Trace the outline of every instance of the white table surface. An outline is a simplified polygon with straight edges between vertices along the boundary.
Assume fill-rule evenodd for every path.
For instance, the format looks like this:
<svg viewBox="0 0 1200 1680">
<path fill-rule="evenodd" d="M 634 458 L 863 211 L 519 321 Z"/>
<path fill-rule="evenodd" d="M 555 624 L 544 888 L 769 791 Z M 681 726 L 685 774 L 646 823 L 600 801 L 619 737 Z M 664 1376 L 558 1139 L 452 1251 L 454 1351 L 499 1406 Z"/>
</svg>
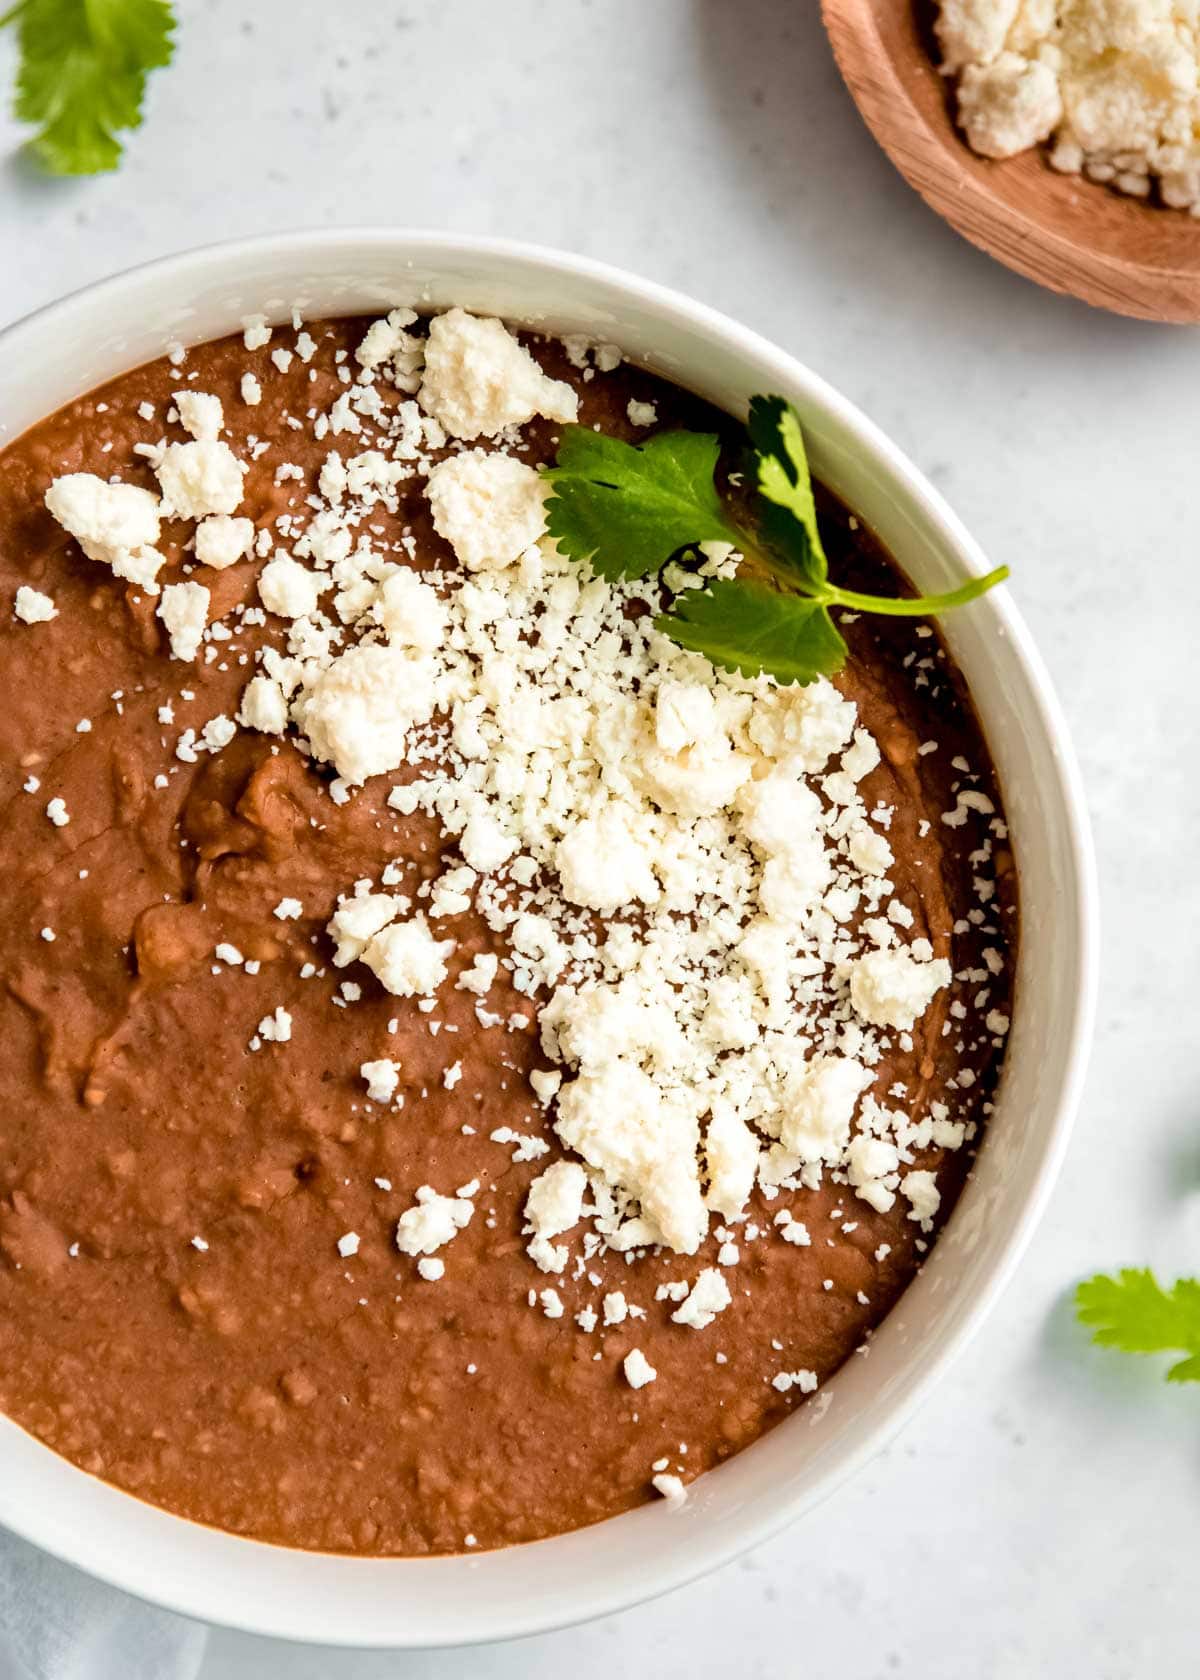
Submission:
<svg viewBox="0 0 1200 1680">
<path fill-rule="evenodd" d="M 1012 1288 L 956 1371 L 888 1452 L 809 1520 L 712 1579 L 603 1623 L 514 1645 L 439 1655 L 350 1654 L 214 1634 L 202 1680 L 558 1677 L 835 1674 L 842 1680 L 1009 1680 L 1066 1675 L 1108 1680 L 1195 1672 L 1199 1390 L 1168 1389 L 1157 1366 L 1091 1350 L 1072 1322 L 1068 1291 L 1090 1269 L 1153 1262 L 1166 1274 L 1199 1268 L 1200 1092 L 1196 1072 L 1200 916 L 1197 637 L 1200 627 L 1200 333 L 1121 321 L 1049 295 L 987 261 L 939 223 L 878 154 L 838 81 L 812 0 L 360 0 L 329 7 L 292 0 L 184 0 L 180 55 L 151 93 L 149 120 L 118 175 L 80 183 L 41 179 L 16 152 L 18 130 L 0 120 L 0 321 L 123 266 L 207 239 L 301 225 L 382 222 L 521 236 L 612 260 L 685 290 L 741 318 L 806 360 L 867 410 L 943 488 L 996 561 L 1004 560 L 1062 693 L 1084 766 L 1099 845 L 1105 920 L 1104 982 L 1091 1079 L 1063 1180 Z"/>
</svg>

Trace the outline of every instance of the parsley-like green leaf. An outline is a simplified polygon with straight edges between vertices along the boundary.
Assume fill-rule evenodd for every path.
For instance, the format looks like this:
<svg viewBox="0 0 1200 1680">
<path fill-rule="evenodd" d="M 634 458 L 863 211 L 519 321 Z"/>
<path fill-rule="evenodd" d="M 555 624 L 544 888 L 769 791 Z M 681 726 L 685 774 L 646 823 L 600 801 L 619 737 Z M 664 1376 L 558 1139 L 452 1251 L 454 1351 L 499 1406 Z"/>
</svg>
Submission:
<svg viewBox="0 0 1200 1680">
<path fill-rule="evenodd" d="M 706 655 L 714 664 L 752 676 L 767 671 L 782 683 L 808 683 L 842 669 L 847 653 L 845 642 L 822 604 L 799 594 L 786 593 L 759 582 L 734 578 L 717 580 L 706 590 L 687 590 L 676 599 L 670 611 L 657 617 L 656 627 L 680 645 Z"/>
<path fill-rule="evenodd" d="M 546 505 L 547 529 L 564 553 L 577 560 L 590 562 L 594 571 L 611 581 L 642 576 L 658 571 L 679 549 L 709 540 L 737 542 L 740 536 L 727 518 L 713 480 L 720 447 L 717 437 L 680 431 L 660 433 L 638 447 L 578 425 L 564 430 L 554 468 L 546 472 L 554 491 Z"/>
<path fill-rule="evenodd" d="M 747 427 L 752 448 L 755 483 L 764 504 L 761 513 L 763 533 L 778 555 L 811 587 L 819 587 L 828 577 L 828 564 L 819 532 L 810 472 L 799 417 L 793 405 L 778 396 L 758 395 L 751 399 Z"/>
<path fill-rule="evenodd" d="M 1200 1381 L 1200 1279 L 1180 1278 L 1169 1291 L 1163 1289 L 1149 1269 L 1124 1269 L 1114 1278 L 1100 1274 L 1080 1284 L 1076 1292 L 1077 1316 L 1082 1323 L 1093 1328 L 1093 1341 L 1131 1353 L 1183 1352 L 1188 1356 L 1169 1367 L 1166 1380 L 1173 1382 Z"/>
<path fill-rule="evenodd" d="M 729 541 L 748 562 L 747 575 L 719 580 L 702 593 L 686 592 L 656 621 L 661 631 L 730 670 L 775 676 L 779 681 L 807 683 L 842 669 L 848 650 L 830 615 L 831 607 L 890 616 L 928 617 L 973 600 L 1009 575 L 1006 566 L 943 594 L 917 598 L 865 594 L 841 588 L 829 579 L 799 415 L 791 404 L 779 396 L 755 396 L 749 410 L 750 475 L 758 492 L 758 521 L 745 529 L 723 503 L 714 481 L 721 445 L 715 436 L 677 431 L 656 434 L 638 447 L 579 426 L 565 430 L 554 467 L 542 469 L 553 491 L 546 504 L 547 531 L 570 558 L 589 562 L 597 573 L 613 582 L 657 572 L 675 554 L 708 541 Z M 752 579 L 755 573 L 775 581 L 779 589 Z"/>
<path fill-rule="evenodd" d="M 91 174 L 115 169 L 121 155 L 120 133 L 139 127 L 147 72 L 171 62 L 174 15 L 168 0 L 21 0 L 0 19 L 0 27 L 16 23 L 20 56 L 14 112 L 19 121 L 37 125 L 40 130 L 30 145 L 49 172 L 64 175 Z"/>
</svg>

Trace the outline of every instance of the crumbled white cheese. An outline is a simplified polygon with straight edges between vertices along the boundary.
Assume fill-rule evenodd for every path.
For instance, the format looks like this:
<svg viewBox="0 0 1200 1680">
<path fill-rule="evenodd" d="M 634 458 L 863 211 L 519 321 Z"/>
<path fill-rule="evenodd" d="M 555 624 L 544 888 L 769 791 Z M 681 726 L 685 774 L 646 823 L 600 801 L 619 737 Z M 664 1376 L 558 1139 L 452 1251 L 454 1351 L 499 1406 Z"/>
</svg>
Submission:
<svg viewBox="0 0 1200 1680">
<path fill-rule="evenodd" d="M 206 627 L 211 598 L 209 588 L 192 581 L 168 585 L 163 589 L 157 612 L 169 634 L 171 657 L 185 661 L 195 660 Z"/>
<path fill-rule="evenodd" d="M 417 1190 L 415 1205 L 400 1216 L 395 1235 L 396 1246 L 403 1253 L 414 1256 L 431 1254 L 455 1238 L 470 1222 L 475 1212 L 474 1203 L 467 1197 L 441 1195 L 426 1184 Z"/>
<path fill-rule="evenodd" d="M 163 514 L 173 513 L 185 519 L 201 519 L 209 514 L 234 514 L 242 499 L 245 465 L 237 459 L 228 444 L 211 438 L 168 445 L 156 470 L 162 493 Z"/>
<path fill-rule="evenodd" d="M 14 616 L 20 621 L 30 625 L 49 621 L 57 616 L 57 609 L 52 597 L 29 586 L 20 586 L 15 593 L 14 604 Z"/>
<path fill-rule="evenodd" d="M 196 528 L 195 539 L 195 553 L 197 561 L 216 570 L 223 570 L 235 564 L 248 554 L 254 539 L 254 525 L 250 519 L 243 517 L 232 517 L 226 514 L 214 514 L 200 521 Z"/>
<path fill-rule="evenodd" d="M 224 426 L 224 415 L 221 400 L 215 395 L 184 388 L 174 393 L 174 399 L 182 426 L 196 440 L 216 440 Z"/>
<path fill-rule="evenodd" d="M 282 1006 L 277 1006 L 273 1013 L 259 1021 L 258 1031 L 263 1040 L 268 1042 L 285 1043 L 291 1040 L 293 1023 L 291 1014 Z"/>
<path fill-rule="evenodd" d="M 900 1183 L 900 1189 L 911 1205 L 910 1218 L 920 1223 L 922 1230 L 929 1231 L 940 1206 L 940 1193 L 937 1188 L 934 1174 L 926 1170 L 914 1170 L 905 1174 Z"/>
<path fill-rule="evenodd" d="M 335 943 L 334 966 L 341 968 L 359 959 L 376 935 L 398 915 L 400 902 L 389 894 L 360 893 L 343 899 L 329 922 L 327 931 Z"/>
<path fill-rule="evenodd" d="M 257 350 L 269 343 L 272 335 L 272 328 L 267 324 L 265 315 L 257 314 L 244 317 L 242 321 L 244 346 L 249 351 Z"/>
<path fill-rule="evenodd" d="M 949 963 L 945 958 L 919 963 L 903 948 L 872 950 L 856 960 L 852 966 L 850 993 L 854 1006 L 863 1019 L 877 1025 L 910 1030 L 938 991 L 949 985 L 952 977 Z"/>
<path fill-rule="evenodd" d="M 471 441 L 481 436 L 493 437 L 507 426 L 521 425 L 537 415 L 564 423 L 575 422 L 579 402 L 570 385 L 549 379 L 500 320 L 470 315 L 457 307 L 432 319 L 426 344 L 424 374 L 417 397 L 425 411 L 434 416 L 451 436 Z"/>
<path fill-rule="evenodd" d="M 527 464 L 499 452 L 464 451 L 439 463 L 428 476 L 427 491 L 435 529 L 452 547 L 458 560 L 470 572 L 482 572 L 510 566 L 545 533 L 544 504 L 549 491 L 545 480 Z"/>
<path fill-rule="evenodd" d="M 462 971 L 458 977 L 456 984 L 458 988 L 470 991 L 481 997 L 486 994 L 494 982 L 499 968 L 499 959 L 494 953 L 477 953 L 473 958 L 470 966 Z"/>
<path fill-rule="evenodd" d="M 528 1246 L 529 1255 L 543 1271 L 562 1272 L 569 1253 L 563 1245 L 553 1245 L 551 1239 L 573 1228 L 580 1221 L 587 1179 L 584 1169 L 576 1162 L 560 1161 L 548 1168 L 531 1184 L 525 1204 L 525 1216 L 533 1237 Z"/>
<path fill-rule="evenodd" d="M 635 1347 L 623 1359 L 623 1370 L 629 1386 L 635 1389 L 639 1389 L 654 1381 L 658 1375 L 656 1369 L 650 1365 L 643 1352 Z"/>
<path fill-rule="evenodd" d="M 1047 0 L 943 0 L 936 26 L 945 71 L 958 75 L 958 117 L 971 147 L 985 157 L 1006 158 L 1051 139 L 1050 163 L 1061 171 L 1084 174 L 1132 196 L 1146 198 L 1156 181 L 1164 204 L 1200 215 L 1200 18 L 1193 0 L 1076 0 L 1070 5 Z"/>
<path fill-rule="evenodd" d="M 55 827 L 66 827 L 70 821 L 69 813 L 64 800 L 60 797 L 50 799 L 46 806 L 46 816 Z"/>
<path fill-rule="evenodd" d="M 447 976 L 446 959 L 456 946 L 453 940 L 435 940 L 423 915 L 417 914 L 411 919 L 387 925 L 371 939 L 362 954 L 362 960 L 374 973 L 387 991 L 398 996 L 432 996 Z"/>
<path fill-rule="evenodd" d="M 295 705 L 296 716 L 316 755 L 333 763 L 340 775 L 353 785 L 398 767 L 404 762 L 410 729 L 429 720 L 436 699 L 435 674 L 431 661 L 402 647 L 367 644 L 350 649 L 320 673 Z"/>
<path fill-rule="evenodd" d="M 109 483 L 90 473 L 74 473 L 55 478 L 45 494 L 45 504 L 55 519 L 76 540 L 86 557 L 110 566 L 115 576 L 144 588 L 149 594 L 157 593 L 156 577 L 164 558 L 154 546 L 160 535 L 160 502 L 150 491 L 122 483 Z"/>
<path fill-rule="evenodd" d="M 407 570 L 400 570 L 387 577 L 379 587 L 373 607 L 374 616 L 393 645 L 428 652 L 438 649 L 446 638 L 448 614 L 435 589 Z"/>
<path fill-rule="evenodd" d="M 258 594 L 267 610 L 288 619 L 308 618 L 315 612 L 323 588 L 327 586 L 323 579 L 289 555 L 277 553 L 261 570 L 258 580 Z"/>
<path fill-rule="evenodd" d="M 392 1059 L 383 1058 L 361 1063 L 359 1071 L 367 1086 L 367 1095 L 370 1100 L 382 1104 L 390 1103 L 399 1085 L 400 1065 Z"/>
<path fill-rule="evenodd" d="M 688 1497 L 687 1488 L 679 1476 L 666 1472 L 660 1472 L 651 1477 L 651 1486 L 664 1498 L 669 1508 L 678 1509 L 685 1505 Z"/>
<path fill-rule="evenodd" d="M 683 1303 L 671 1315 L 673 1322 L 699 1330 L 706 1328 L 731 1303 L 732 1297 L 722 1273 L 714 1268 L 708 1268 L 700 1273 Z"/>
<path fill-rule="evenodd" d="M 238 713 L 238 721 L 245 727 L 269 734 L 283 734 L 288 724 L 288 702 L 278 682 L 265 675 L 257 675 L 251 679 L 243 693 Z"/>
<path fill-rule="evenodd" d="M 417 387 L 424 360 L 424 343 L 405 330 L 417 322 L 418 317 L 412 309 L 401 307 L 392 310 L 387 317 L 373 322 L 356 350 L 356 360 L 368 372 L 387 364 L 398 387 L 405 391 L 414 391 Z"/>
<path fill-rule="evenodd" d="M 360 1245 L 360 1238 L 356 1232 L 347 1232 L 338 1239 L 337 1246 L 339 1255 L 344 1258 L 352 1257 L 358 1253 Z"/>
<path fill-rule="evenodd" d="M 814 1393 L 818 1385 L 818 1378 L 814 1371 L 807 1369 L 801 1369 L 793 1372 L 782 1371 L 776 1374 L 772 1380 L 772 1386 L 777 1392 L 786 1393 L 795 1387 L 802 1393 Z"/>
<path fill-rule="evenodd" d="M 744 1120 L 731 1107 L 723 1106 L 710 1120 L 705 1136 L 705 1152 L 709 1183 L 705 1198 L 707 1207 L 730 1219 L 741 1214 L 752 1191 L 758 1170 L 760 1150 L 754 1135 Z"/>
</svg>

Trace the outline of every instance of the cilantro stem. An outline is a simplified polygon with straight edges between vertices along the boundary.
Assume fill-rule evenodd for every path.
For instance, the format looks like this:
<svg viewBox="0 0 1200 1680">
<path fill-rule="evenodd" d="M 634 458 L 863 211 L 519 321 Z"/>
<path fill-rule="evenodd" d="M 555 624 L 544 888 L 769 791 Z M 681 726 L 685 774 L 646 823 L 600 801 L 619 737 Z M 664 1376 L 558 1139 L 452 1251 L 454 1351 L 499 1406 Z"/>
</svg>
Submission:
<svg viewBox="0 0 1200 1680">
<path fill-rule="evenodd" d="M 791 568 L 780 564 L 770 549 L 743 527 L 737 534 L 739 551 L 768 574 L 788 592 L 800 595 L 827 607 L 842 607 L 881 616 L 908 617 L 935 616 L 946 610 L 970 603 L 1010 576 L 1010 568 L 1005 564 L 951 591 L 915 597 L 887 597 L 840 588 L 826 579 L 819 582 L 804 578 Z"/>
<path fill-rule="evenodd" d="M 932 595 L 909 598 L 884 597 L 843 589 L 828 583 L 823 586 L 821 596 L 827 604 L 857 609 L 876 615 L 904 617 L 934 616 L 942 612 L 968 603 L 980 597 L 993 586 L 1006 580 L 1010 575 L 1010 568 L 1003 564 L 981 578 L 974 579 L 954 590 Z"/>
</svg>

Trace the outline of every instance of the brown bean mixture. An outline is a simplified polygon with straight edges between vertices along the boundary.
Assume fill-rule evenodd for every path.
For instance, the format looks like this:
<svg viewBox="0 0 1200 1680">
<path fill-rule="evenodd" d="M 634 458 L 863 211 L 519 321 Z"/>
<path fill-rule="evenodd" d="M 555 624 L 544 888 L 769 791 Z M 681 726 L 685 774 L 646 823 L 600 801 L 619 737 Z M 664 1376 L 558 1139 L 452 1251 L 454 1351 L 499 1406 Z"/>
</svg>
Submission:
<svg viewBox="0 0 1200 1680">
<path fill-rule="evenodd" d="M 703 1334 L 673 1323 L 654 1289 L 714 1263 L 714 1234 L 699 1257 L 598 1255 L 587 1268 L 602 1284 L 541 1276 L 525 1254 L 522 1207 L 530 1181 L 561 1153 L 547 1119 L 550 1156 L 519 1164 L 489 1133 L 531 1127 L 526 1074 L 544 1065 L 535 1028 L 505 1034 L 502 1066 L 466 992 L 444 987 L 437 1012 L 463 1066 L 457 1087 L 443 1087 L 446 1048 L 414 1001 L 390 996 L 361 968 L 362 999 L 344 1008 L 324 929 L 339 891 L 398 857 L 435 876 L 445 844 L 433 819 L 389 811 L 380 777 L 342 806 L 327 797 L 331 772 L 249 731 L 190 765 L 173 756 L 181 730 L 236 711 L 256 645 L 282 635 L 278 620 L 238 630 L 214 662 L 171 660 L 154 601 L 85 558 L 42 506 L 53 477 L 82 470 L 156 487 L 134 443 L 155 441 L 181 381 L 223 398 L 229 443 L 246 460 L 251 436 L 277 445 L 249 469 L 242 509 L 261 528 L 307 495 L 329 445 L 286 423 L 340 395 L 332 354 L 359 342 L 363 321 L 310 325 L 319 354 L 285 373 L 235 337 L 132 372 L 44 420 L 0 458 L 0 1250 L 0 1405 L 19 1424 L 87 1470 L 179 1514 L 266 1541 L 365 1554 L 427 1554 L 526 1541 L 611 1516 L 649 1498 L 650 1465 L 664 1457 L 689 1480 L 753 1442 L 802 1400 L 771 1385 L 772 1373 L 809 1368 L 823 1381 L 864 1344 L 911 1280 L 928 1245 L 902 1199 L 885 1215 L 833 1182 L 790 1199 L 813 1243 L 747 1242 L 729 1279 L 735 1303 Z M 862 788 L 867 805 L 892 805 L 896 893 L 920 909 L 917 926 L 960 975 L 1015 942 L 1015 882 L 1003 842 L 984 869 L 970 860 L 988 825 L 945 826 L 965 762 L 999 809 L 985 745 L 959 678 L 936 635 L 916 621 L 863 620 L 849 627 L 853 659 L 838 681 L 885 754 Z M 582 422 L 633 439 L 628 400 L 656 402 L 661 423 L 723 424 L 691 397 L 633 367 L 584 380 L 554 344 L 535 346 L 544 367 L 579 390 Z M 479 1216 L 456 1239 L 444 1279 L 427 1284 L 393 1245 L 396 1221 L 420 1184 L 455 1185 L 480 1178 Z M 952 1006 L 977 988 L 959 978 L 916 1025 L 911 1053 L 887 1055 L 876 1090 L 904 1082 L 913 1105 L 938 1098 L 958 1065 Z M 902 588 L 876 542 L 827 494 L 820 505 L 834 576 L 862 588 Z M 401 513 L 372 521 L 385 543 L 410 526 L 422 567 L 451 564 L 416 479 L 401 484 Z M 385 1055 L 402 1062 L 403 1109 L 379 1113 L 364 1105 L 360 1064 Z M 583 1334 L 572 1315 L 611 1288 L 646 1306 L 645 1318 Z M 214 618 L 256 598 L 254 559 L 207 574 Z M 937 1169 L 944 1219 L 969 1169 L 971 1152 L 930 1149 L 917 1164 Z M 982 1126 L 998 1070 L 991 1050 L 953 1112 Z M 500 942 L 479 917 L 456 919 L 454 973 Z M 27 627 L 10 610 L 22 583 L 52 594 L 59 616 Z M 256 1024 L 282 1004 L 295 1021 L 291 1041 L 248 1049 Z M 659 1376 L 636 1393 L 622 1377 L 621 1358 L 636 1344 Z M 178 577 L 189 525 L 166 525 L 164 583 Z M 502 970 L 489 1007 L 529 1010 Z M 566 1312 L 551 1320 L 527 1296 L 553 1282 Z M 530 425 L 531 462 L 552 454 L 555 427 Z M 251 368 L 263 384 L 261 406 L 243 404 L 238 380 Z M 213 963 L 219 942 L 234 944 L 257 970 Z M 975 876 L 996 876 L 997 895 L 981 915 Z M 307 482 L 274 483 L 280 458 L 299 464 Z M 991 980 L 990 1007 L 1008 1008 L 1004 977 Z M 47 821 L 50 797 L 62 797 L 70 823 Z M 756 1195 L 748 1214 L 767 1226 L 774 1210 Z M 362 1246 L 344 1259 L 336 1239 L 353 1230 Z M 273 913 L 290 896 L 304 907 L 295 921 Z"/>
</svg>

